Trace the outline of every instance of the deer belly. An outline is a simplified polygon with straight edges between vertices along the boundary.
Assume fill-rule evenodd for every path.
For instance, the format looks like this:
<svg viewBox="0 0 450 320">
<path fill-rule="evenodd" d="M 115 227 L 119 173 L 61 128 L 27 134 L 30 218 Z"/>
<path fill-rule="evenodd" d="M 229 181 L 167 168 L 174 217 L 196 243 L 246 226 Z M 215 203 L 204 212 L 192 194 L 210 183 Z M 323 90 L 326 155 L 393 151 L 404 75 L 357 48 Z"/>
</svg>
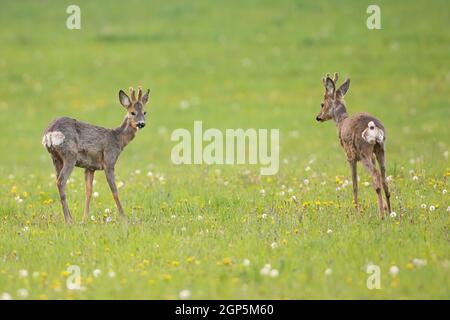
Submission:
<svg viewBox="0 0 450 320">
<path fill-rule="evenodd" d="M 89 152 L 85 150 L 83 150 L 78 153 L 77 158 L 76 166 L 78 167 L 91 169 L 94 170 L 102 170 L 103 168 L 103 153 L 101 152 Z"/>
</svg>

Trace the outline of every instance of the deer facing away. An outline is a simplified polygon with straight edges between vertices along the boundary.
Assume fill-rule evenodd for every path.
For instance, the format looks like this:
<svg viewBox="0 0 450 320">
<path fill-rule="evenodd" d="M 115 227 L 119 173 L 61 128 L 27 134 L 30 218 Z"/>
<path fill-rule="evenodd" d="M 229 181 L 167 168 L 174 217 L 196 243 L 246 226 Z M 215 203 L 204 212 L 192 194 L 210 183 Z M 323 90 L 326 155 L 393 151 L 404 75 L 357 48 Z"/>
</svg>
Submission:
<svg viewBox="0 0 450 320">
<path fill-rule="evenodd" d="M 378 198 L 378 210 L 382 218 L 386 209 L 391 213 L 390 194 L 386 178 L 385 161 L 385 143 L 386 139 L 384 126 L 378 119 L 366 113 L 357 113 L 351 116 L 347 114 L 345 103 L 343 99 L 349 88 L 350 83 L 350 79 L 346 79 L 342 85 L 337 89 L 336 88 L 338 77 L 338 73 L 334 73 L 333 80 L 328 73 L 322 80 L 325 88 L 324 100 L 321 104 L 321 112 L 317 115 L 316 120 L 322 122 L 329 120 L 334 120 L 337 126 L 340 143 L 344 150 L 351 168 L 353 188 L 354 202 L 358 209 L 358 192 L 357 169 L 357 162 L 361 161 L 363 165 L 372 177 L 372 182 Z M 381 192 L 383 188 L 387 204 L 387 208 L 384 202 Z M 380 173 L 376 167 L 376 159 L 380 168 Z"/>
<path fill-rule="evenodd" d="M 137 131 L 145 126 L 145 106 L 149 98 L 149 89 L 144 95 L 140 86 L 137 97 L 134 89 L 130 88 L 130 97 L 123 91 L 119 90 L 119 100 L 122 106 L 128 110 L 126 116 L 119 128 L 109 129 L 89 124 L 67 117 L 58 118 L 51 123 L 44 132 L 42 142 L 51 156 L 56 172 L 56 182 L 66 223 L 72 223 L 72 218 L 67 203 L 65 189 L 67 181 L 74 167 L 85 168 L 86 197 L 83 221 L 87 218 L 89 211 L 93 180 L 95 171 L 103 169 L 121 218 L 126 217 L 119 199 L 115 179 L 114 168 L 120 154 L 126 145 L 134 138 Z"/>
</svg>

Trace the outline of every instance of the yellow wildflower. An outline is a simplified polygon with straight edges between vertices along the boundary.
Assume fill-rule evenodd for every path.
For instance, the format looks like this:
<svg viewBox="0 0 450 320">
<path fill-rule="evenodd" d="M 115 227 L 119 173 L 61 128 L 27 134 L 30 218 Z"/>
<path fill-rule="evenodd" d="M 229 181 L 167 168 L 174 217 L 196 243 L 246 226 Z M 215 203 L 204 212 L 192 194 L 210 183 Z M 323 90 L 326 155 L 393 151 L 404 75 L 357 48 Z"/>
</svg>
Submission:
<svg viewBox="0 0 450 320">
<path fill-rule="evenodd" d="M 232 264 L 232 263 L 231 259 L 227 257 L 228 258 L 224 258 L 223 261 L 222 261 L 225 266 L 231 266 Z"/>
</svg>

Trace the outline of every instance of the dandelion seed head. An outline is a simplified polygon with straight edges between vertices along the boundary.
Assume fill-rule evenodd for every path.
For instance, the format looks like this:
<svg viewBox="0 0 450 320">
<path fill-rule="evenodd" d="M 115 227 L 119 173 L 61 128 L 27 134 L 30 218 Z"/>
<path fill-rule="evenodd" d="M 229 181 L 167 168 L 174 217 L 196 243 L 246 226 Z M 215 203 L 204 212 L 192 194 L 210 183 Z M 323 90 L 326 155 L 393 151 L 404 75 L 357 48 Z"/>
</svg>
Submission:
<svg viewBox="0 0 450 320">
<path fill-rule="evenodd" d="M 27 298 L 29 295 L 28 290 L 27 290 L 23 288 L 21 290 L 20 288 L 17 292 L 17 295 L 22 298 Z"/>
<path fill-rule="evenodd" d="M 28 277 L 28 271 L 26 269 L 23 269 L 19 270 L 19 275 L 21 278 L 25 278 Z"/>
<path fill-rule="evenodd" d="M 7 292 L 3 292 L 0 296 L 0 300 L 12 300 L 12 296 Z"/>
<path fill-rule="evenodd" d="M 191 293 L 190 290 L 185 289 L 181 291 L 180 290 L 179 297 L 180 299 L 185 300 L 190 298 L 191 297 Z"/>
<path fill-rule="evenodd" d="M 94 277 L 96 277 L 96 278 L 100 276 L 101 274 L 102 273 L 100 269 L 95 269 L 93 272 Z"/>
<path fill-rule="evenodd" d="M 279 276 L 279 271 L 277 269 L 274 269 L 270 270 L 269 276 L 272 278 L 275 278 Z"/>
<path fill-rule="evenodd" d="M 394 265 L 395 266 L 391 266 L 389 270 L 389 274 L 392 276 L 396 276 L 399 272 L 399 268 L 398 267 Z"/>
</svg>

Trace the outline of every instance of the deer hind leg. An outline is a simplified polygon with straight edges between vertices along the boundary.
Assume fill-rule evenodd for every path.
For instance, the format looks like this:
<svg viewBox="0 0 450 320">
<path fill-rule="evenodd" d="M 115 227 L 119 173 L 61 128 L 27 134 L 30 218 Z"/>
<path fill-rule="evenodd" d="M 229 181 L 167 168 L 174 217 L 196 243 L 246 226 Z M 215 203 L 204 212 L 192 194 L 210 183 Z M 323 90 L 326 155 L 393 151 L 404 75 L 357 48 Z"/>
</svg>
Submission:
<svg viewBox="0 0 450 320">
<path fill-rule="evenodd" d="M 358 199 L 358 189 L 357 170 L 357 161 L 355 160 L 349 160 L 350 168 L 351 166 L 352 176 L 353 191 L 354 203 L 355 207 L 357 211 L 359 210 Z"/>
<path fill-rule="evenodd" d="M 55 168 L 56 177 L 56 181 L 57 180 L 61 171 L 63 166 L 63 162 L 59 155 L 55 153 L 51 153 L 52 160 Z"/>
<path fill-rule="evenodd" d="M 382 185 L 386 199 L 387 205 L 387 209 L 390 214 L 391 211 L 390 194 L 386 177 L 385 160 L 385 156 L 384 147 L 377 144 L 374 150 L 380 168 Z"/>
<path fill-rule="evenodd" d="M 118 191 L 115 182 L 115 177 L 114 168 L 112 167 L 107 167 L 109 168 L 105 168 L 105 172 L 107 181 L 109 185 L 115 202 L 118 209 L 119 213 L 122 217 L 125 217 L 125 215 L 120 201 L 118 195 Z"/>
<path fill-rule="evenodd" d="M 86 199 L 85 200 L 85 207 L 83 217 L 84 222 L 87 218 L 89 214 L 90 208 L 90 203 L 91 199 L 93 182 L 95 170 L 85 169 L 85 184 L 86 182 L 85 195 Z"/>
<path fill-rule="evenodd" d="M 73 221 L 67 204 L 65 189 L 67 181 L 74 167 L 76 162 L 76 158 L 66 158 L 63 163 L 63 166 L 57 178 L 57 187 L 59 192 L 65 220 L 66 223 L 69 224 Z"/>
<path fill-rule="evenodd" d="M 366 169 L 372 177 L 372 180 L 374 188 L 377 194 L 378 200 L 378 210 L 381 217 L 384 218 L 384 210 L 383 199 L 381 193 L 381 181 L 380 176 L 376 168 L 375 164 L 375 160 L 373 156 L 362 159 L 362 161 L 361 161 Z"/>
</svg>

